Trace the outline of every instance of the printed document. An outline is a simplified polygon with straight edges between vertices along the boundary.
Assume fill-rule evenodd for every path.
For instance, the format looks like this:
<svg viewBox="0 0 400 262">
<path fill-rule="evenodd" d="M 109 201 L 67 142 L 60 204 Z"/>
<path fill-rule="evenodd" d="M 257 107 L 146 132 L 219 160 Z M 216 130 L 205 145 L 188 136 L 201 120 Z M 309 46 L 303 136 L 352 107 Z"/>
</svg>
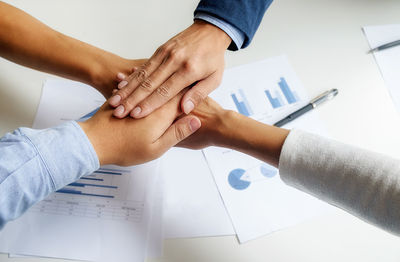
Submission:
<svg viewBox="0 0 400 262">
<path fill-rule="evenodd" d="M 254 158 L 233 150 L 215 147 L 211 147 L 204 150 L 205 155 L 239 240 L 242 243 L 274 231 L 280 230 L 297 224 L 324 213 L 327 209 L 327 205 L 311 196 L 286 185 L 281 180 L 277 169 Z M 225 108 L 234 110 L 244 115 L 265 123 L 271 124 L 279 120 L 303 106 L 309 102 L 307 94 L 293 70 L 284 56 L 281 56 L 226 70 L 220 87 L 210 95 Z M 323 129 L 315 114 L 311 112 L 290 123 L 292 124 L 284 128 L 299 127 L 312 132 L 322 133 Z"/>
</svg>

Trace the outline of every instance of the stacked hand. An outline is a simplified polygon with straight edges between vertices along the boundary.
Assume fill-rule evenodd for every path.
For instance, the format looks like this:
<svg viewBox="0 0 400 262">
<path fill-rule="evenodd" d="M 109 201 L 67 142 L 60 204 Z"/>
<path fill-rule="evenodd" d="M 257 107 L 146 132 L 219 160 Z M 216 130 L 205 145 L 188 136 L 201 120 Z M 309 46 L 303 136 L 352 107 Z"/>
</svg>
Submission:
<svg viewBox="0 0 400 262">
<path fill-rule="evenodd" d="M 105 83 L 94 84 L 107 98 L 111 94 L 110 87 L 115 81 L 119 82 L 118 89 L 114 89 L 108 102 L 114 109 L 104 104 L 100 111 L 91 119 L 81 125 L 91 141 L 98 155 L 101 164 L 107 164 L 130 165 L 142 163 L 156 158 L 173 146 L 185 139 L 201 127 L 200 117 L 205 121 L 206 126 L 201 133 L 189 140 L 185 140 L 181 145 L 193 148 L 201 148 L 211 143 L 209 134 L 218 134 L 208 127 L 217 127 L 223 122 L 218 122 L 219 116 L 215 111 L 222 112 L 221 108 L 211 99 L 207 99 L 202 103 L 209 93 L 219 85 L 222 77 L 224 66 L 224 53 L 231 41 L 228 35 L 217 27 L 201 21 L 196 21 L 193 25 L 167 42 L 159 48 L 149 60 L 118 60 L 120 65 L 116 66 L 117 60 L 111 60 L 107 75 L 114 74 L 113 80 Z M 194 114 L 186 116 L 182 112 L 188 114 L 201 104 Z M 129 115 L 138 119 L 124 118 Z M 102 78 L 110 80 L 109 76 Z M 113 115 L 121 119 L 112 118 Z"/>
<path fill-rule="evenodd" d="M 202 21 L 195 21 L 193 25 L 188 28 L 159 47 L 152 57 L 134 72 L 119 83 L 118 89 L 109 100 L 109 104 L 115 108 L 114 115 L 119 118 L 123 118 L 129 115 L 135 118 L 141 118 L 146 116 L 176 96 L 180 91 L 189 86 L 192 86 L 184 95 L 181 101 L 181 107 L 183 112 L 188 114 L 213 90 L 219 85 L 222 77 L 224 66 L 224 54 L 231 41 L 230 37 L 223 31 L 212 25 Z"/>
<path fill-rule="evenodd" d="M 133 119 L 131 118 L 119 119 L 112 117 L 112 109 L 106 104 L 90 119 L 80 124 L 91 142 L 98 156 L 101 165 L 110 164 L 115 164 L 125 166 L 139 164 L 158 158 L 171 147 L 175 145 L 196 131 L 202 125 L 196 116 L 184 116 L 175 121 L 182 113 L 179 107 L 179 102 L 183 95 L 183 90 L 167 103 L 156 110 L 150 115 L 141 119 Z"/>
</svg>

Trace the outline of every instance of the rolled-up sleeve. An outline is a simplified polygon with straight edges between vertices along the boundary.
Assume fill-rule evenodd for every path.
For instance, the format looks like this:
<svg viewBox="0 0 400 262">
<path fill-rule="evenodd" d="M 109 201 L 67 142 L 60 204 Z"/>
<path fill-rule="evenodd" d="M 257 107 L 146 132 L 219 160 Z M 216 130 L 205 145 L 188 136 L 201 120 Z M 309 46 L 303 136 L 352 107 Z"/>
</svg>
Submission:
<svg viewBox="0 0 400 262">
<path fill-rule="evenodd" d="M 9 133 L 0 139 L 0 228 L 2 228 L 7 222 L 16 218 L 23 214 L 27 209 L 37 202 L 43 199 L 51 193 L 74 181 L 78 180 L 81 176 L 90 174 L 99 168 L 99 161 L 94 149 L 86 135 L 80 127 L 75 121 L 70 121 L 53 128 L 38 130 L 27 128 L 20 128 L 12 133 Z"/>
</svg>

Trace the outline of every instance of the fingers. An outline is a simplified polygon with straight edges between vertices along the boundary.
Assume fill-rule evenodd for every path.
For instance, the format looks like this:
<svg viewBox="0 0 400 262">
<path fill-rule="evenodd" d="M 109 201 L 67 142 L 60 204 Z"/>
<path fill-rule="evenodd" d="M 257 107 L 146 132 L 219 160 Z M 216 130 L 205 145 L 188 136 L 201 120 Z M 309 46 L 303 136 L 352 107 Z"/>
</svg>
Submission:
<svg viewBox="0 0 400 262">
<path fill-rule="evenodd" d="M 117 81 L 120 82 L 126 78 L 126 75 L 123 73 L 119 72 L 117 75 Z"/>
<path fill-rule="evenodd" d="M 170 126 L 181 114 L 182 116 L 182 112 L 180 109 L 180 102 L 183 96 L 184 91 L 181 91 L 181 92 L 169 101 L 164 105 L 156 110 L 146 118 L 149 121 L 157 123 L 157 127 L 155 127 L 158 131 L 157 130 L 158 135 L 157 138 L 159 138 Z"/>
<path fill-rule="evenodd" d="M 124 100 L 134 91 L 139 84 L 143 81 L 156 69 L 158 65 L 150 61 L 145 64 L 139 69 L 118 84 L 118 89 L 120 89 L 117 94 L 109 99 L 109 104 L 114 107 L 121 109 L 121 105 Z M 122 117 L 126 115 L 118 114 L 113 114 L 118 117 L 120 116 Z M 125 110 L 122 110 L 122 112 L 123 114 Z"/>
<path fill-rule="evenodd" d="M 185 116 L 177 121 L 169 127 L 163 135 L 155 142 L 162 152 L 164 152 L 181 141 L 188 137 L 195 132 L 201 127 L 201 122 L 197 117 L 193 116 Z"/>
<path fill-rule="evenodd" d="M 158 59 L 154 59 L 153 61 L 150 60 L 145 63 L 138 69 L 128 77 L 124 77 L 121 73 L 117 78 L 124 78 L 118 85 L 118 89 L 121 89 L 115 95 L 111 97 L 108 101 L 111 106 L 120 108 L 116 111 L 122 112 L 122 114 L 114 114 L 118 117 L 124 117 L 127 113 L 123 115 L 126 110 L 124 110 L 124 106 L 126 107 L 128 105 L 121 106 L 122 102 L 136 89 L 138 85 L 150 76 L 157 68 L 160 64 L 162 60 Z"/>
<path fill-rule="evenodd" d="M 135 105 L 134 99 L 137 99 L 132 94 L 140 85 L 144 89 L 148 89 L 152 86 L 152 82 L 156 80 L 161 82 L 166 80 L 159 80 L 156 75 L 155 78 L 151 79 L 149 78 L 155 71 L 158 72 L 158 68 L 165 61 L 166 53 L 163 48 L 159 48 L 153 55 L 150 59 L 137 69 L 129 77 L 125 77 L 118 85 L 119 91 L 114 95 L 108 101 L 111 106 L 116 107 L 114 112 L 114 116 L 121 118 L 125 117 L 133 108 Z"/>
<path fill-rule="evenodd" d="M 185 73 L 181 70 L 173 74 L 168 80 L 163 83 L 152 93 L 137 105 L 133 110 L 130 115 L 135 118 L 141 118 L 146 116 L 161 106 L 174 97 L 185 87 L 190 86 L 191 82 L 190 76 Z"/>
<path fill-rule="evenodd" d="M 196 107 L 214 90 L 219 86 L 223 74 L 219 72 L 215 72 L 205 79 L 200 81 L 187 92 L 185 94 L 182 100 L 182 111 L 186 114 L 188 114 Z"/>
<path fill-rule="evenodd" d="M 165 81 L 176 71 L 177 67 L 173 66 L 170 61 L 166 61 L 154 70 L 152 68 L 147 71 L 143 68 L 138 69 L 133 75 L 133 77 L 129 77 L 119 83 L 118 88 L 121 89 L 114 97 L 117 97 L 113 100 L 115 98 L 110 99 L 110 103 L 114 103 L 114 107 L 118 102 L 119 104 L 118 108 L 115 110 L 114 115 L 121 118 L 126 116 L 135 108 L 137 104 L 150 95 Z M 148 72 L 152 72 L 151 74 Z"/>
<path fill-rule="evenodd" d="M 132 116 L 140 114 L 141 107 L 137 108 L 138 103 L 142 102 L 142 101 L 150 96 L 156 91 L 160 89 L 166 90 L 165 83 L 172 74 L 173 76 L 176 69 L 174 66 L 170 66 L 168 62 L 161 64 L 159 68 L 150 76 L 143 81 L 138 86 L 125 101 L 122 102 L 126 109 L 128 114 L 130 112 Z M 154 106 L 152 111 L 158 107 Z"/>
</svg>

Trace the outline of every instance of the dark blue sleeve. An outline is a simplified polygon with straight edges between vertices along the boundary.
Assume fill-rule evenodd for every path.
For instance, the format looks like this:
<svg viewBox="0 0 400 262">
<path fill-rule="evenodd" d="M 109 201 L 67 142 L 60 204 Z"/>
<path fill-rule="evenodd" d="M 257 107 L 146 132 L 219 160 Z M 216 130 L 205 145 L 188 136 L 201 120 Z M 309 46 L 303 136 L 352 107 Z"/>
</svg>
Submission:
<svg viewBox="0 0 400 262">
<path fill-rule="evenodd" d="M 254 35 L 260 24 L 265 12 L 272 2 L 274 0 L 201 0 L 194 13 L 203 12 L 209 14 L 225 21 L 234 26 L 245 34 L 245 39 L 242 48 L 247 47 L 250 43 Z"/>
</svg>

